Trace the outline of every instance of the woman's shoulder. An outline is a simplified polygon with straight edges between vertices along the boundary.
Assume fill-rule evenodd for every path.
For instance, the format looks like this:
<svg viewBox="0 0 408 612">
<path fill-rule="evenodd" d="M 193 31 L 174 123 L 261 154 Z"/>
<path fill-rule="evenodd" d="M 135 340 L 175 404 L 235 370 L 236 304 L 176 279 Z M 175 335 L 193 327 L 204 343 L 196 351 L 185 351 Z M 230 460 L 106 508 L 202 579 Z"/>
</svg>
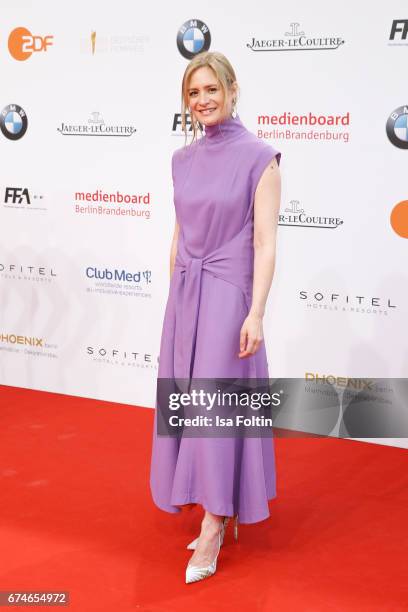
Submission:
<svg viewBox="0 0 408 612">
<path fill-rule="evenodd" d="M 172 164 L 184 161 L 190 159 L 199 144 L 198 140 L 188 144 L 184 145 L 174 150 L 172 157 Z"/>
<path fill-rule="evenodd" d="M 269 143 L 264 140 L 257 137 L 256 135 L 249 131 L 247 131 L 246 138 L 243 140 L 242 145 L 245 148 L 246 152 L 250 154 L 253 159 L 256 159 L 260 157 L 264 157 L 269 155 L 272 157 L 278 154 L 280 155 L 280 151 L 273 144 Z"/>
<path fill-rule="evenodd" d="M 246 136 L 239 144 L 242 148 L 242 154 L 240 158 L 245 164 L 254 189 L 255 189 L 263 173 L 270 162 L 276 158 L 277 164 L 280 165 L 281 152 L 272 144 L 260 139 L 251 132 L 247 132 Z"/>
<path fill-rule="evenodd" d="M 186 157 L 197 149 L 197 147 L 202 146 L 201 140 L 205 137 L 202 136 L 201 137 L 185 144 L 178 148 L 174 151 L 173 155 L 179 158 Z"/>
<path fill-rule="evenodd" d="M 177 175 L 181 173 L 183 175 L 187 170 L 188 166 L 187 162 L 192 159 L 198 143 L 197 141 L 178 148 L 174 150 L 172 155 L 171 162 L 173 182 L 175 182 Z"/>
<path fill-rule="evenodd" d="M 244 157 L 251 167 L 258 168 L 259 166 L 263 166 L 276 157 L 278 165 L 280 165 L 281 153 L 275 145 L 259 138 L 251 132 L 248 132 L 242 144 L 244 151 Z"/>
</svg>

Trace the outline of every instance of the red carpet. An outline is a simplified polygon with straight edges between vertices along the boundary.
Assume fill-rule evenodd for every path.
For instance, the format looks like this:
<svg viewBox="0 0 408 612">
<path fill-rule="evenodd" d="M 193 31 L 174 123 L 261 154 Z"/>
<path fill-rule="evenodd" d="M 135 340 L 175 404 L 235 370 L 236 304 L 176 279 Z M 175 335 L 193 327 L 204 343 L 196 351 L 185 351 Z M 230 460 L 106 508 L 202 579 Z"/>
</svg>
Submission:
<svg viewBox="0 0 408 612">
<path fill-rule="evenodd" d="M 271 518 L 255 525 L 239 525 L 239 543 L 234 543 L 230 523 L 219 557 L 217 573 L 206 581 L 185 585 L 184 568 L 191 554 L 184 546 L 198 534 L 201 515 L 198 508 L 173 516 L 154 507 L 149 490 L 149 468 L 153 410 L 68 396 L 0 386 L 1 416 L 1 517 L 0 530 L 1 549 L 0 590 L 70 591 L 71 605 L 65 609 L 87 612 L 238 610 L 290 612 L 351 611 L 408 611 L 407 513 L 408 509 L 408 455 L 407 450 L 344 440 L 313 438 L 276 439 L 278 498 L 270 503 Z"/>
</svg>

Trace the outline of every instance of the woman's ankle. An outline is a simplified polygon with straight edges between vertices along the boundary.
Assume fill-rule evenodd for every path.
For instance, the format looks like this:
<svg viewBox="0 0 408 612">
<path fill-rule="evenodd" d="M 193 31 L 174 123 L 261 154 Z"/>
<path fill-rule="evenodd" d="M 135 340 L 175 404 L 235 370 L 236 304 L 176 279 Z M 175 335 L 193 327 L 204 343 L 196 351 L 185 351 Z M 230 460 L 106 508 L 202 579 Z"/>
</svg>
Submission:
<svg viewBox="0 0 408 612">
<path fill-rule="evenodd" d="M 215 534 L 219 532 L 221 528 L 222 524 L 222 517 L 212 517 L 205 516 L 202 521 L 201 524 L 202 531 L 207 531 L 213 533 L 211 534 Z"/>
</svg>

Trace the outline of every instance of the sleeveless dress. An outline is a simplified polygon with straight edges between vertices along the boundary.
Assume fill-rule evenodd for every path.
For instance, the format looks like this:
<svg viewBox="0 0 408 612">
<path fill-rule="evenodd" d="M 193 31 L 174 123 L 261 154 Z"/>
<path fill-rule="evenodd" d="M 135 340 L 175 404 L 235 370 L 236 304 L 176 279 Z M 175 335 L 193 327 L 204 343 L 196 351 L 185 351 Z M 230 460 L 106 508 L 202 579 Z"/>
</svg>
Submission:
<svg viewBox="0 0 408 612">
<path fill-rule="evenodd" d="M 265 169 L 274 156 L 279 164 L 281 153 L 248 131 L 237 115 L 205 128 L 205 135 L 192 144 L 176 150 L 172 158 L 175 212 L 180 229 L 174 271 L 171 278 L 161 337 L 158 378 L 188 379 L 193 378 L 270 378 L 264 341 L 253 356 L 238 358 L 240 330 L 251 306 L 254 256 L 253 243 L 254 213 L 253 209 L 256 187 Z M 154 503 L 165 512 L 178 513 L 184 504 L 199 504 L 212 513 L 224 516 L 237 515 L 240 523 L 256 523 L 269 517 L 268 501 L 276 497 L 276 475 L 273 437 L 251 438 L 178 438 L 157 435 L 157 406 L 156 402 L 150 472 L 150 488 Z"/>
</svg>

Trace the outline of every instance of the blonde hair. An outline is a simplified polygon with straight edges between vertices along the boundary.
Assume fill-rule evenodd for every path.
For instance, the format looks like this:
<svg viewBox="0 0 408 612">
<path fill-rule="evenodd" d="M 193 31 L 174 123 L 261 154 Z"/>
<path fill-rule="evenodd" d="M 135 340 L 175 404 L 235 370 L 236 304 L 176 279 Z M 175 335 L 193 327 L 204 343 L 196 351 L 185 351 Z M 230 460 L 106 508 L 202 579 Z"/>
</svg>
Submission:
<svg viewBox="0 0 408 612">
<path fill-rule="evenodd" d="M 219 82 L 224 94 L 224 103 L 222 113 L 225 114 L 227 109 L 226 104 L 226 96 L 228 91 L 236 80 L 235 72 L 230 62 L 222 53 L 214 51 L 207 51 L 198 54 L 190 61 L 185 70 L 182 81 L 181 92 L 181 123 L 182 129 L 185 134 L 185 146 L 187 143 L 187 114 L 189 103 L 188 89 L 192 75 L 196 69 L 206 66 L 212 69 Z M 192 124 L 193 132 L 193 138 L 190 144 L 197 140 L 197 135 L 199 131 L 202 135 L 202 130 L 198 122 L 194 121 Z M 237 88 L 237 94 L 234 101 L 233 106 L 235 106 L 238 93 L 238 85 Z"/>
</svg>

